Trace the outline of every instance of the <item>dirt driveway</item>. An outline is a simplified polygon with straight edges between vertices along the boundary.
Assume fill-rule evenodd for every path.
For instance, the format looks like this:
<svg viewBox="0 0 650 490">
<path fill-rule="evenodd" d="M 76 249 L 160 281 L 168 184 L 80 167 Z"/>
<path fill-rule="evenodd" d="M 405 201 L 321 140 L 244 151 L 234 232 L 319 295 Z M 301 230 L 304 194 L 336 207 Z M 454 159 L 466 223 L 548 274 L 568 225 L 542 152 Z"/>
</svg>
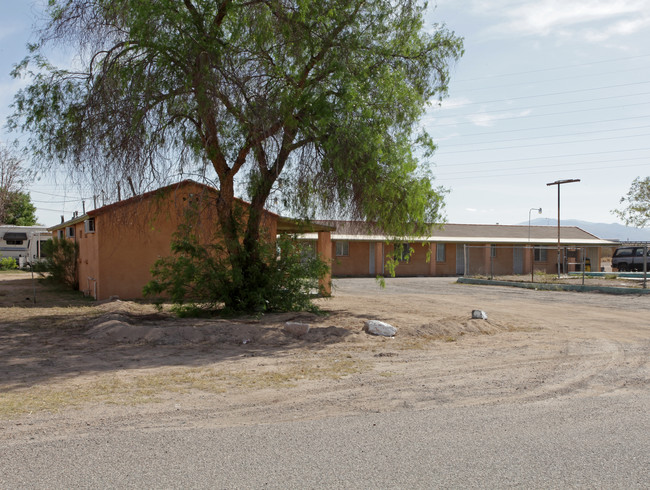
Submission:
<svg viewBox="0 0 650 490">
<path fill-rule="evenodd" d="M 392 278 L 382 290 L 373 279 L 346 279 L 334 281 L 334 298 L 318 300 L 325 314 L 286 314 L 236 319 L 180 319 L 135 302 L 94 303 L 71 295 L 62 297 L 38 284 L 36 305 L 32 299 L 33 283 L 24 274 L 0 274 L 0 439 L 44 438 L 114 426 L 118 428 L 163 426 L 179 424 L 223 426 L 326 417 L 332 415 L 419 409 L 445 405 L 459 406 L 526 402 L 562 397 L 609 396 L 621 392 L 647 395 L 650 384 L 650 297 L 528 290 L 455 284 L 452 278 Z M 366 319 L 381 319 L 399 328 L 396 338 L 373 337 L 361 330 Z M 300 339 L 285 331 L 286 321 L 309 323 L 312 329 Z M 471 320 L 472 309 L 485 310 L 488 320 Z"/>
</svg>

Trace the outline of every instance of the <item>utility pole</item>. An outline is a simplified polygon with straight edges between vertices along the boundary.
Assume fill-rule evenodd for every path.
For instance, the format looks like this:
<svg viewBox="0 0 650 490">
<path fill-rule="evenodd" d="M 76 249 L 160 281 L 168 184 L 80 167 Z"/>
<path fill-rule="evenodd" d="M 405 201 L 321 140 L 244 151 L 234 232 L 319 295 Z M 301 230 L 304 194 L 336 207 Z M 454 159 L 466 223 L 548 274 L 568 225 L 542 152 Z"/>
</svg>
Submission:
<svg viewBox="0 0 650 490">
<path fill-rule="evenodd" d="M 558 280 L 560 277 L 560 263 L 561 249 L 560 226 L 560 185 L 568 183 L 580 182 L 580 179 L 568 179 L 566 180 L 560 180 L 546 184 L 548 185 L 546 186 L 557 185 L 558 195 L 558 209 L 557 228 L 558 232 L 557 255 Z"/>
</svg>

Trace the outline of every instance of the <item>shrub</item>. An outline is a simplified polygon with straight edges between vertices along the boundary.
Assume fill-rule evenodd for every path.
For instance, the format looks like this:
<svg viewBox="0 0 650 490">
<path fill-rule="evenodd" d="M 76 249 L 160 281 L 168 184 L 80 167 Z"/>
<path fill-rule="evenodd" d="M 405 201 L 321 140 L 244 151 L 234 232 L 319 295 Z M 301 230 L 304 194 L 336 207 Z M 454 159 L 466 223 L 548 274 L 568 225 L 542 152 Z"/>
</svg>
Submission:
<svg viewBox="0 0 650 490">
<path fill-rule="evenodd" d="M 70 240 L 54 238 L 44 243 L 42 250 L 46 258 L 42 267 L 45 271 L 49 273 L 48 279 L 56 283 L 62 284 L 73 289 L 78 289 L 79 285 L 78 278 L 78 267 L 79 247 L 78 243 Z"/>
<path fill-rule="evenodd" d="M 0 258 L 0 270 L 10 270 L 17 269 L 18 265 L 16 261 L 13 257 L 6 257 L 4 258 Z"/>
<path fill-rule="evenodd" d="M 176 309 L 184 314 L 196 314 L 198 310 L 220 309 L 227 313 L 317 310 L 311 301 L 314 292 L 318 290 L 318 280 L 326 274 L 329 266 L 310 249 L 299 244 L 289 236 L 281 236 L 276 243 L 260 243 L 256 251 L 263 260 L 253 262 L 261 265 L 247 269 L 246 278 L 234 273 L 221 237 L 216 237 L 215 242 L 208 245 L 201 244 L 189 225 L 184 225 L 175 234 L 172 243 L 173 256 L 159 259 L 152 268 L 153 279 L 143 288 L 145 296 L 166 297 L 176 304 Z"/>
</svg>

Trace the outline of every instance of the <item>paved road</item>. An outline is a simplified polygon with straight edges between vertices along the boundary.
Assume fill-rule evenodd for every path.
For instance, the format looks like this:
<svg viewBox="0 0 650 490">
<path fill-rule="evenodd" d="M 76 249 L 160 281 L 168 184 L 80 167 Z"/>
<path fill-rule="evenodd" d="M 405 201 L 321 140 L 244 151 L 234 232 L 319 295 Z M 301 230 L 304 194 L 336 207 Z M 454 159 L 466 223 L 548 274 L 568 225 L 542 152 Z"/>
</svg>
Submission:
<svg viewBox="0 0 650 490">
<path fill-rule="evenodd" d="M 469 407 L 447 407 L 431 410 L 358 416 L 241 427 L 215 428 L 209 420 L 188 420 L 189 427 L 165 427 L 135 432 L 100 429 L 65 439 L 0 443 L 0 488 L 26 488 L 496 488 L 513 487 L 538 488 L 649 488 L 650 480 L 650 394 L 642 393 L 558 400 L 528 404 Z"/>
</svg>

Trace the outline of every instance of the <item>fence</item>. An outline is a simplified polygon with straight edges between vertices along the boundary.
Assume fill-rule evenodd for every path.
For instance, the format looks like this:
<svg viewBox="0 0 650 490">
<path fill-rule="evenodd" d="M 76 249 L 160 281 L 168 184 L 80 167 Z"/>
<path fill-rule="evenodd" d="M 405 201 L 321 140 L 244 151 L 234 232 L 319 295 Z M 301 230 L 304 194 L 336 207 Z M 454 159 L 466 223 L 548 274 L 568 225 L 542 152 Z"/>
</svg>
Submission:
<svg viewBox="0 0 650 490">
<path fill-rule="evenodd" d="M 632 274 L 615 273 L 601 270 L 601 250 L 597 247 L 561 247 L 558 255 L 558 246 L 539 246 L 483 245 L 479 246 L 465 245 L 462 256 L 457 258 L 463 261 L 464 276 L 493 279 L 533 282 L 566 282 L 575 283 L 580 280 L 584 284 L 586 279 L 593 283 L 597 281 L 604 282 L 608 280 L 613 287 L 647 287 L 647 272 Z"/>
</svg>

